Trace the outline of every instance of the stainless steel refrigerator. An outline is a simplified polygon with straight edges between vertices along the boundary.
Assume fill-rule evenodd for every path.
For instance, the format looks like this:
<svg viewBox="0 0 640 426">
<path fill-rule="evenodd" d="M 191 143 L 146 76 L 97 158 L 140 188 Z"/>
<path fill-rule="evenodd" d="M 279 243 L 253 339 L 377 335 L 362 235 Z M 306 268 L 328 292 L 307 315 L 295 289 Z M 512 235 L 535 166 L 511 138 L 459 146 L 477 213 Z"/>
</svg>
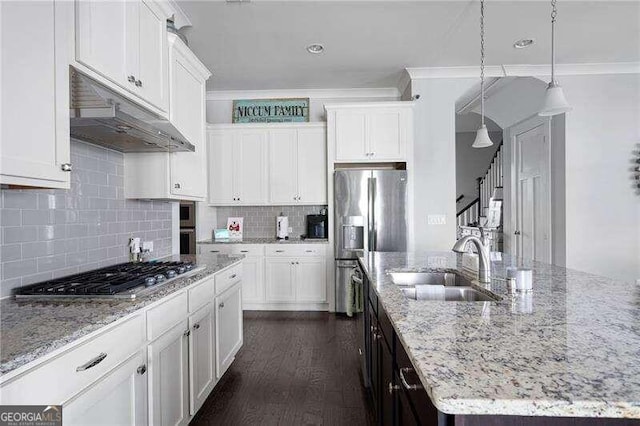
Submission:
<svg viewBox="0 0 640 426">
<path fill-rule="evenodd" d="M 407 214 L 406 210 L 407 194 L 407 172 L 399 170 L 345 170 L 334 172 L 334 219 L 336 307 L 336 312 L 346 312 L 348 292 L 352 274 L 357 262 L 357 257 L 368 251 L 407 251 Z"/>
</svg>

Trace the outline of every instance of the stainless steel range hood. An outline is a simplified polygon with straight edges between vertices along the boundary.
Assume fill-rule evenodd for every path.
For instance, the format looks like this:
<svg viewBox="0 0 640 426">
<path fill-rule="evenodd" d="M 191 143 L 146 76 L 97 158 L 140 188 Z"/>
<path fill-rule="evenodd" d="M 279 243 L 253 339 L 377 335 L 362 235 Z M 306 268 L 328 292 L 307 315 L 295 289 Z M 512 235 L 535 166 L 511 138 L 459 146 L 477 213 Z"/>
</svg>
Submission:
<svg viewBox="0 0 640 426">
<path fill-rule="evenodd" d="M 70 117 L 71 137 L 126 153 L 141 152 L 194 152 L 195 148 L 168 120 L 125 98 L 106 86 L 72 68 L 70 78 L 70 90 L 71 94 L 70 105 Z"/>
</svg>

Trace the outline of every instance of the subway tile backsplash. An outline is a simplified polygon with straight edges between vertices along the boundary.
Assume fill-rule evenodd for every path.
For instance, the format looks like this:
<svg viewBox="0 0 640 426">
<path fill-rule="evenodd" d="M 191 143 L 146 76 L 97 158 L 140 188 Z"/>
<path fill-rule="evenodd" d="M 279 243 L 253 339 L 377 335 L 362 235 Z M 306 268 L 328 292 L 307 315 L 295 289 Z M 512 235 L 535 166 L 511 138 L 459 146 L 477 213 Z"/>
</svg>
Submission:
<svg viewBox="0 0 640 426">
<path fill-rule="evenodd" d="M 258 206 L 254 207 L 238 206 L 230 207 L 217 207 L 217 228 L 226 228 L 228 217 L 244 217 L 243 223 L 244 227 L 243 238 L 267 238 L 276 236 L 276 218 L 281 212 L 288 216 L 289 226 L 294 230 L 288 235 L 292 238 L 297 238 L 306 233 L 306 215 L 311 214 L 319 214 L 321 209 L 327 206 Z"/>
<path fill-rule="evenodd" d="M 153 258 L 171 255 L 171 204 L 167 202 L 130 200 L 124 200 L 124 154 L 78 141 L 71 141 L 71 158 L 73 166 L 70 190 L 2 190 L 0 196 L 0 262 L 1 272 L 0 295 L 5 296 L 17 287 L 117 263 L 128 261 L 128 238 L 132 236 L 154 241 Z"/>
</svg>

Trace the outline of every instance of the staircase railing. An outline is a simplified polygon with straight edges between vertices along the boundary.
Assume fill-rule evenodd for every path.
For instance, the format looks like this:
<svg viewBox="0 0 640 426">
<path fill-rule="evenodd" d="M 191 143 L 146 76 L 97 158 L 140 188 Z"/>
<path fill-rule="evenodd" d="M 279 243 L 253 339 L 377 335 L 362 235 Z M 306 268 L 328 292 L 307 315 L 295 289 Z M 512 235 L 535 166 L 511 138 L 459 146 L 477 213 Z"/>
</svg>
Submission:
<svg viewBox="0 0 640 426">
<path fill-rule="evenodd" d="M 490 199 L 495 189 L 503 187 L 503 159 L 502 150 L 503 142 L 501 141 L 499 146 L 491 160 L 489 167 L 483 176 L 477 179 L 477 189 L 478 195 L 476 199 L 469 203 L 457 213 L 457 222 L 458 226 L 463 226 L 474 225 L 479 222 L 481 217 L 485 217 L 489 204 Z"/>
</svg>

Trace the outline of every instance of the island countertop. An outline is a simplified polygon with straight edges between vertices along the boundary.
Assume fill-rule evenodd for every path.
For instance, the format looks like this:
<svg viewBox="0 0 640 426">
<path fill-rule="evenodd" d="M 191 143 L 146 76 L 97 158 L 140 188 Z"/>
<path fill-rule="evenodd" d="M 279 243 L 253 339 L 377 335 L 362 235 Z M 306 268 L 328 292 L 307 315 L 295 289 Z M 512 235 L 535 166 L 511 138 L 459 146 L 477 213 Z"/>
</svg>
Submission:
<svg viewBox="0 0 640 426">
<path fill-rule="evenodd" d="M 450 414 L 585 417 L 640 418 L 640 286 L 537 262 L 522 262 L 506 257 L 502 262 L 493 262 L 493 277 L 504 277 L 507 266 L 521 266 L 533 269 L 534 292 L 528 296 L 508 294 L 504 281 L 496 280 L 483 286 L 503 298 L 500 302 L 419 301 L 407 299 L 386 273 L 393 269 L 417 269 L 461 268 L 456 253 L 370 253 L 359 260 L 377 294 L 433 403 L 440 411 Z"/>
<path fill-rule="evenodd" d="M 304 239 L 300 238 L 278 239 L 274 237 L 251 237 L 249 238 L 244 238 L 240 240 L 227 239 L 223 240 L 210 240 L 212 239 L 198 241 L 197 244 L 328 244 L 328 239 L 314 238 L 306 238 Z"/>
<path fill-rule="evenodd" d="M 6 374 L 19 368 L 122 318 L 204 278 L 240 261 L 244 256 L 236 256 L 205 254 L 193 256 L 173 256 L 159 260 L 178 260 L 195 262 L 202 270 L 186 277 L 176 279 L 160 287 L 154 293 L 132 300 L 39 300 L 6 298 L 0 301 L 0 375 Z"/>
</svg>

